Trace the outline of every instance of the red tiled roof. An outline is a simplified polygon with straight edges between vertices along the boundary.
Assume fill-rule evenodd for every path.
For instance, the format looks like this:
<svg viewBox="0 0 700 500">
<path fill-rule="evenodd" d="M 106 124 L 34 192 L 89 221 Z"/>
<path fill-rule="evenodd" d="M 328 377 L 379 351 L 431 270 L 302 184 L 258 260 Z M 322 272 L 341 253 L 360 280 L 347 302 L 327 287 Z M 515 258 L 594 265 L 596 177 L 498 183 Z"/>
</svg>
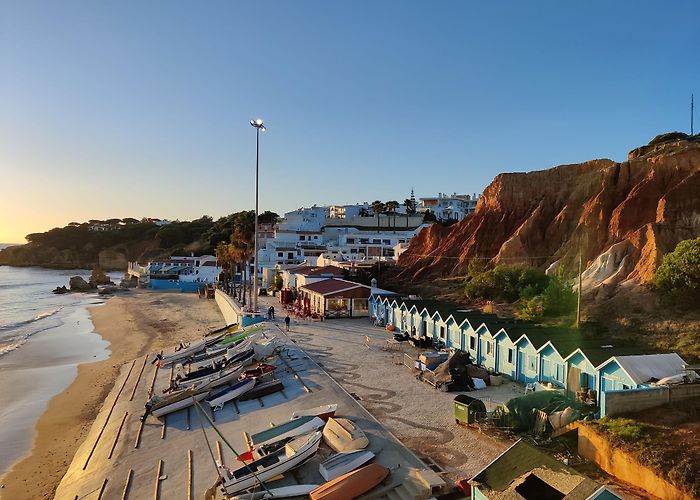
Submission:
<svg viewBox="0 0 700 500">
<path fill-rule="evenodd" d="M 326 275 L 343 277 L 343 269 L 336 266 L 328 265 L 329 266 L 317 267 L 310 267 L 308 271 L 297 271 L 296 274 L 301 274 L 305 276 L 321 276 Z"/>
<path fill-rule="evenodd" d="M 330 279 L 323 280 L 303 286 L 300 288 L 323 295 L 333 294 L 341 291 L 354 289 L 357 288 L 371 288 L 364 285 L 344 280 L 329 278 Z"/>
</svg>

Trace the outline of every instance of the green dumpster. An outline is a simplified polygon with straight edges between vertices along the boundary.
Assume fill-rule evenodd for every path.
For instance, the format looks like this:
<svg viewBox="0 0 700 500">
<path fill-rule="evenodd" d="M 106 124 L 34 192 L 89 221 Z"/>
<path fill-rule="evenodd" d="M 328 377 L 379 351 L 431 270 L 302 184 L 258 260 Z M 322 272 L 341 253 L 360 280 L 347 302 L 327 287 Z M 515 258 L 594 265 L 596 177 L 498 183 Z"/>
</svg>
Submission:
<svg viewBox="0 0 700 500">
<path fill-rule="evenodd" d="M 465 394 L 459 394 L 454 399 L 454 416 L 457 424 L 470 425 L 478 422 L 478 421 L 486 416 L 486 408 L 484 403 L 480 400 L 469 396 Z"/>
</svg>

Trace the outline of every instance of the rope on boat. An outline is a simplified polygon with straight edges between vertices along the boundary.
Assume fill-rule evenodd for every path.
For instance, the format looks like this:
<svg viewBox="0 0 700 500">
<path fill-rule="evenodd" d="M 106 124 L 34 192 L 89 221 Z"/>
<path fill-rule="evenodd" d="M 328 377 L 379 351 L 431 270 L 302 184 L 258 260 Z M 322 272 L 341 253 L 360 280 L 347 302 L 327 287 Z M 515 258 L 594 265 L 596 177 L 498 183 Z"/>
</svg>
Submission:
<svg viewBox="0 0 700 500">
<path fill-rule="evenodd" d="M 194 395 L 192 399 L 195 406 L 199 411 L 207 420 L 217 434 L 222 440 L 231 450 L 235 455 L 237 459 L 245 464 L 240 455 L 221 433 L 208 416 L 199 402 L 194 399 Z M 256 472 L 247 463 L 245 466 L 255 478 L 258 483 L 268 494 L 272 495 L 266 484 L 260 480 Z M 199 418 L 200 426 L 203 433 L 213 461 L 216 464 L 212 450 L 202 423 L 201 418 Z M 218 464 L 216 467 L 217 473 L 222 480 L 221 473 Z"/>
<path fill-rule="evenodd" d="M 120 425 L 116 434 L 112 445 L 107 459 L 111 459 L 119 438 L 121 432 L 125 422 L 128 415 L 128 411 L 126 411 L 121 421 Z"/>
<path fill-rule="evenodd" d="M 133 469 L 129 469 L 124 487 L 122 492 L 121 499 L 122 500 L 126 500 L 128 494 L 131 481 L 133 474 Z"/>
<path fill-rule="evenodd" d="M 82 470 L 86 469 L 91 458 L 92 457 L 100 439 L 102 436 L 112 414 L 118 400 L 134 367 L 136 359 L 134 359 L 124 380 L 116 396 L 113 401 L 107 416 L 99 433 L 85 462 Z"/>
<path fill-rule="evenodd" d="M 133 388 L 130 396 L 129 401 L 133 401 L 134 396 L 144 370 L 147 362 L 148 356 L 149 355 L 145 355 L 143 363 L 136 381 Z"/>
</svg>

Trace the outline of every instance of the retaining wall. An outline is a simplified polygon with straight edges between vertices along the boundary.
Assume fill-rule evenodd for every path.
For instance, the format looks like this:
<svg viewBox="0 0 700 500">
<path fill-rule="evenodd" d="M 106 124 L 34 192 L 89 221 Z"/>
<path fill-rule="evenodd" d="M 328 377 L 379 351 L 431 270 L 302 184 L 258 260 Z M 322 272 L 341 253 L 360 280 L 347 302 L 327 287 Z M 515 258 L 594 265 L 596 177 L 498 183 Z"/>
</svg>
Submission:
<svg viewBox="0 0 700 500">
<path fill-rule="evenodd" d="M 233 299 L 223 292 L 216 288 L 215 293 L 215 300 L 224 318 L 227 325 L 236 324 L 240 324 L 240 320 L 241 312 L 237 305 L 233 300 Z"/>
<path fill-rule="evenodd" d="M 634 389 L 619 391 L 606 391 L 601 394 L 601 416 L 611 416 L 623 413 L 639 411 L 658 406 L 671 402 L 680 401 L 696 397 L 700 397 L 700 383 L 696 383 L 667 387 Z"/>
<path fill-rule="evenodd" d="M 628 453 L 622 450 L 612 447 L 606 438 L 587 425 L 579 425 L 578 430 L 578 454 L 595 463 L 603 470 L 616 477 L 642 489 L 655 496 L 665 500 L 693 500 L 691 496 L 687 494 L 666 480 L 657 475 L 654 471 L 642 465 Z"/>
</svg>

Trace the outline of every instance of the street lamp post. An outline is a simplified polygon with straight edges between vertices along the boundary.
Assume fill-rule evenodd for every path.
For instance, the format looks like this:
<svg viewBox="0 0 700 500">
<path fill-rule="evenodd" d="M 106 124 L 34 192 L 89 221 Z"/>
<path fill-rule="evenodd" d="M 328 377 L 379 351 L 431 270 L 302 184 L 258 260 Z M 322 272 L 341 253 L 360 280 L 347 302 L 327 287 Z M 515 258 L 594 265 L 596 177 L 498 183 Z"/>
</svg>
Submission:
<svg viewBox="0 0 700 500">
<path fill-rule="evenodd" d="M 258 228 L 259 198 L 258 192 L 259 192 L 258 184 L 259 174 L 259 140 L 260 132 L 266 130 L 263 123 L 263 120 L 258 118 L 250 121 L 250 123 L 256 130 L 256 160 L 255 183 L 255 199 L 254 244 L 254 262 L 253 285 L 253 303 L 252 308 L 253 312 L 258 312 L 258 278 L 257 274 L 258 270 Z"/>
</svg>

